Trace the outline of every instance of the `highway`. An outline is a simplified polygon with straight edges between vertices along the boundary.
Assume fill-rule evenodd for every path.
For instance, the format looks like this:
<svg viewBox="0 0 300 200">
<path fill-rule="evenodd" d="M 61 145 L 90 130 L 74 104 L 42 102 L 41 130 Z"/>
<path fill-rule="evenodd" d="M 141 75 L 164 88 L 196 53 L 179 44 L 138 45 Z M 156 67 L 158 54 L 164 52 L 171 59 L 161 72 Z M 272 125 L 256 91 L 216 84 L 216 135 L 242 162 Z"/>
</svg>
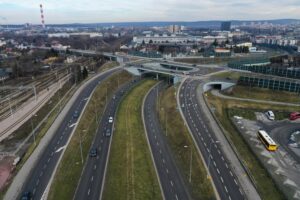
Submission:
<svg viewBox="0 0 300 200">
<path fill-rule="evenodd" d="M 167 142 L 164 131 L 162 129 L 160 123 L 158 119 L 158 114 L 156 111 L 157 95 L 164 85 L 161 83 L 152 88 L 146 97 L 143 106 L 143 112 L 144 124 L 153 159 L 155 164 L 157 173 L 159 177 L 160 184 L 162 188 L 165 199 L 169 200 L 173 199 L 177 200 L 180 199 L 184 200 L 191 199 L 189 192 L 187 186 L 186 188 L 187 183 L 185 183 L 180 172 L 176 165 L 172 152 Z"/>
<path fill-rule="evenodd" d="M 54 135 L 32 169 L 22 189 L 21 195 L 25 192 L 31 192 L 33 199 L 41 199 L 49 182 L 58 162 L 61 155 L 63 151 L 62 150 L 66 145 L 69 138 L 76 124 L 78 119 L 73 117 L 74 112 L 77 111 L 81 114 L 86 104 L 88 98 L 90 97 L 96 86 L 115 72 L 121 69 L 119 68 L 110 71 L 102 74 L 93 80 L 88 83 L 82 91 L 77 97 L 73 104 L 67 113 L 64 121 L 62 121 L 59 127 Z"/>
<path fill-rule="evenodd" d="M 189 79 L 182 84 L 179 93 L 179 100 L 182 111 L 196 143 L 209 169 L 210 174 L 213 181 L 217 191 L 221 199 L 224 200 L 228 199 L 231 200 L 240 200 L 245 198 L 241 190 L 237 179 L 233 173 L 230 165 L 222 150 L 221 145 L 217 140 L 215 135 L 210 126 L 210 123 L 205 116 L 206 115 L 202 110 L 197 100 L 196 91 L 197 86 L 201 83 L 199 80 L 191 80 Z"/>
<path fill-rule="evenodd" d="M 114 130 L 115 118 L 118 106 L 122 99 L 122 97 L 139 81 L 132 81 L 121 86 L 115 93 L 108 103 L 103 114 L 102 118 L 91 148 L 97 148 L 97 152 L 98 152 L 96 157 L 88 157 L 82 174 L 74 196 L 74 200 L 83 200 L 81 199 L 90 200 L 99 200 L 102 195 L 106 171 L 107 162 L 108 160 L 113 131 Z M 111 136 L 106 136 L 106 131 L 110 129 Z M 109 117 L 113 117 L 113 123 L 109 123 Z"/>
</svg>

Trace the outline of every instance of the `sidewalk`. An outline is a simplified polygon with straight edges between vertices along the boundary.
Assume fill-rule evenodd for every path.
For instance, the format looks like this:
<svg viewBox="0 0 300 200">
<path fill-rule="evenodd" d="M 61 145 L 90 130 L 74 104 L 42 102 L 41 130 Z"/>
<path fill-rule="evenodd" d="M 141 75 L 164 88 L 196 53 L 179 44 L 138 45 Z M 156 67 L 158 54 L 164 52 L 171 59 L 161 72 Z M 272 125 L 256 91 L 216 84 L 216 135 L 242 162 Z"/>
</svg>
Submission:
<svg viewBox="0 0 300 200">
<path fill-rule="evenodd" d="M 202 83 L 198 86 L 197 91 L 197 96 L 199 104 L 203 110 L 206 115 L 206 116 L 210 123 L 210 126 L 214 132 L 216 136 L 218 141 L 220 141 L 222 149 L 231 165 L 232 168 L 235 173 L 237 179 L 238 179 L 241 186 L 242 187 L 246 197 L 248 199 L 258 200 L 261 199 L 252 182 L 248 176 L 246 171 L 244 169 L 239 160 L 225 136 L 221 129 L 215 120 L 205 102 L 205 100 L 202 94 L 203 94 L 203 83 Z"/>
</svg>

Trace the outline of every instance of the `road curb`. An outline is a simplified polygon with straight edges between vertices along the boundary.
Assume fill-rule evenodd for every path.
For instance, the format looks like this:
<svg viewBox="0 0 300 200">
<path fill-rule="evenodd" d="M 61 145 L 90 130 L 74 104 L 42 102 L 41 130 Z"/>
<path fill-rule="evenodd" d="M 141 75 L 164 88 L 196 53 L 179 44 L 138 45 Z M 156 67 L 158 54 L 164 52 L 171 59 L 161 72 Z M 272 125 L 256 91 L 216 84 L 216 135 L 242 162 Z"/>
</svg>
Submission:
<svg viewBox="0 0 300 200">
<path fill-rule="evenodd" d="M 141 111 L 142 118 L 144 129 L 145 134 L 146 136 L 148 147 L 150 151 L 151 157 L 152 162 L 154 166 L 156 174 L 159 184 L 159 185 L 163 199 L 164 200 L 165 200 L 165 197 L 162 186 L 159 175 L 158 176 L 158 172 L 154 159 L 153 154 L 148 137 L 148 134 L 147 133 L 145 121 L 144 114 L 145 103 L 146 99 L 152 90 L 160 84 L 162 82 L 159 82 L 152 87 L 150 89 L 146 94 L 143 99 L 142 108 L 142 113 Z"/>
<path fill-rule="evenodd" d="M 128 92 L 132 90 L 133 86 L 131 86 L 127 92 L 122 96 L 117 106 L 116 111 L 114 117 L 112 132 L 110 138 L 111 136 L 109 146 L 107 154 L 106 162 L 104 171 L 103 182 L 102 182 L 100 194 L 99 199 L 100 200 L 102 199 L 105 183 L 106 182 L 107 168 L 109 160 L 111 145 L 114 133 L 115 127 L 115 122 L 116 118 L 119 108 L 119 107 L 121 103 L 124 99 L 127 96 Z M 118 91 L 121 87 L 119 87 L 115 93 L 119 92 Z M 128 84 L 130 84 L 129 82 Z"/>
<path fill-rule="evenodd" d="M 257 193 L 259 196 L 259 194 L 257 191 L 257 187 L 254 179 L 249 171 L 246 166 L 245 166 L 238 153 L 237 150 L 228 137 L 227 134 L 224 133 L 228 132 L 225 130 L 208 104 L 207 100 L 204 96 L 204 93 L 198 95 L 201 95 L 203 97 L 205 105 L 207 108 L 212 117 L 215 121 L 218 127 L 223 134 L 230 147 L 235 155 L 238 161 L 239 162 L 249 178 Z M 241 187 L 239 188 L 242 188 L 244 195 L 247 199 L 251 199 L 242 185 L 241 183 L 240 185 Z M 237 178 L 239 182 L 242 182 L 239 178 L 235 173 L 233 173 L 236 178 Z M 197 87 L 202 87 L 203 85 L 201 84 Z M 195 94 L 197 95 L 199 94 Z M 198 100 L 199 102 L 199 99 Z"/>
<path fill-rule="evenodd" d="M 30 175 L 32 171 L 32 169 L 36 164 L 44 151 L 49 144 L 51 140 L 54 136 L 61 123 L 61 122 L 67 114 L 71 107 L 71 106 L 75 101 L 80 92 L 85 89 L 86 85 L 91 82 L 91 81 L 104 74 L 117 69 L 121 67 L 117 67 L 106 71 L 95 76 L 90 79 L 79 87 L 79 88 L 72 96 L 63 109 L 60 114 L 53 123 L 32 154 L 27 160 L 24 164 L 24 165 L 17 174 L 8 190 L 7 191 L 4 197 L 4 200 L 6 200 L 17 199 L 24 186 L 25 182 Z"/>
<path fill-rule="evenodd" d="M 207 165 L 203 156 L 201 152 L 193 135 L 190 128 L 182 111 L 179 99 L 179 96 L 180 90 L 183 84 L 186 80 L 188 78 L 184 78 L 180 84 L 176 92 L 176 97 L 177 103 L 180 113 L 189 132 L 191 137 L 192 137 L 194 144 L 197 150 L 199 155 L 200 155 L 201 159 L 206 170 L 210 177 L 212 177 L 209 170 L 208 169 Z M 220 196 L 216 188 L 214 181 L 211 178 L 210 181 L 211 183 L 216 196 L 216 198 L 217 200 L 221 200 Z"/>
</svg>

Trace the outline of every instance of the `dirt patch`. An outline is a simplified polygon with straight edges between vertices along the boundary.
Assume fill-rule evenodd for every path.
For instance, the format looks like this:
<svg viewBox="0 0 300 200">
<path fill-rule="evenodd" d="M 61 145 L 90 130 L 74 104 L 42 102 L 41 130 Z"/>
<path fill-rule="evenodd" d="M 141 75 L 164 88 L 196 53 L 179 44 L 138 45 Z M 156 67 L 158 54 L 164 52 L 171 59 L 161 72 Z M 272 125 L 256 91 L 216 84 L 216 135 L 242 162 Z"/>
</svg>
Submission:
<svg viewBox="0 0 300 200">
<path fill-rule="evenodd" d="M 0 156 L 0 191 L 2 191 L 2 190 L 6 184 L 9 179 L 14 168 L 13 164 L 14 160 L 14 157 L 10 156 Z"/>
</svg>

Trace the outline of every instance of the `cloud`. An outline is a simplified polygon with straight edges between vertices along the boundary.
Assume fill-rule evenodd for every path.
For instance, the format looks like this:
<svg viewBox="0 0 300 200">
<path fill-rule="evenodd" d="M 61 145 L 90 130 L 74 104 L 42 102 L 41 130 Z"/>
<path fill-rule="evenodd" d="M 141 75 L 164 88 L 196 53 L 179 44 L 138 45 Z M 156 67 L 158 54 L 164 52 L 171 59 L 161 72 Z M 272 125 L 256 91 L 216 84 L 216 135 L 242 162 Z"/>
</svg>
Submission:
<svg viewBox="0 0 300 200">
<path fill-rule="evenodd" d="M 102 22 L 146 21 L 187 21 L 210 20 L 248 19 L 250 20 L 261 19 L 288 18 L 300 18 L 300 0 L 242 0 L 244 1 L 236 0 L 180 0 L 103 0 L 99 1 L 93 0 L 62 0 L 58 1 L 52 0 L 0 0 L 0 10 L 1 16 L 7 19 L 5 23 L 40 23 L 39 3 L 43 3 L 46 23 Z"/>
</svg>

